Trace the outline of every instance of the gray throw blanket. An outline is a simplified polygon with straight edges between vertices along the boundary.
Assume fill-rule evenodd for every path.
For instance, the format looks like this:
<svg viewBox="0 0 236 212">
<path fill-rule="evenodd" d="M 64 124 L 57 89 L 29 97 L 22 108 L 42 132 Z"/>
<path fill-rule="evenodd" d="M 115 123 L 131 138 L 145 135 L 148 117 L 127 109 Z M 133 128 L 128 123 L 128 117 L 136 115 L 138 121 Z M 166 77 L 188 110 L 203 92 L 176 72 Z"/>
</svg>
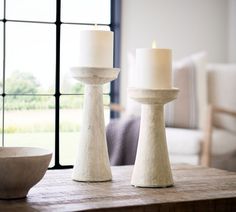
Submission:
<svg viewBox="0 0 236 212">
<path fill-rule="evenodd" d="M 106 128 L 106 132 L 109 156 L 111 165 L 130 165 L 134 164 L 135 160 L 138 141 L 140 124 L 140 117 L 128 117 L 130 118 L 122 119 L 115 119 L 110 121 Z"/>
</svg>

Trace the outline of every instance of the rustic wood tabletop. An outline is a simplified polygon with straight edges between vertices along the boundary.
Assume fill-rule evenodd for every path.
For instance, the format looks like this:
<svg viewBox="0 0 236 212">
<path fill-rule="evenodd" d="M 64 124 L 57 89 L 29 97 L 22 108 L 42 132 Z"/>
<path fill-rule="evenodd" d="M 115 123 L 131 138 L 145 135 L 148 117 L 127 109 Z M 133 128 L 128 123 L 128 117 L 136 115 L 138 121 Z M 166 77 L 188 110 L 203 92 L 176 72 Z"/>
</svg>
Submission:
<svg viewBox="0 0 236 212">
<path fill-rule="evenodd" d="M 185 165 L 173 165 L 172 170 L 175 184 L 174 187 L 164 188 L 137 188 L 130 185 L 132 166 L 122 166 L 112 167 L 113 178 L 112 182 L 94 183 L 84 183 L 71 180 L 72 169 L 62 170 L 48 170 L 43 179 L 35 186 L 30 191 L 27 198 L 18 200 L 0 200 L 0 211 L 82 211 L 86 210 L 107 211 L 236 211 L 236 173 L 216 169 L 197 166 Z"/>
</svg>

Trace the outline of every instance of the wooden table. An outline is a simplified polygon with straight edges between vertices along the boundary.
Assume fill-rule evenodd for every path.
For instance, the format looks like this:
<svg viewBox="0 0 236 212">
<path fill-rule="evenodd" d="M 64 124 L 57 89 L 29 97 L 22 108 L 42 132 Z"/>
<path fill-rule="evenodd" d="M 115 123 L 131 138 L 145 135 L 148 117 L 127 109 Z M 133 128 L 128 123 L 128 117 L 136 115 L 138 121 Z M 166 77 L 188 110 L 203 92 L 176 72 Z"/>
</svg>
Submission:
<svg viewBox="0 0 236 212">
<path fill-rule="evenodd" d="M 64 170 L 49 170 L 41 182 L 31 189 L 26 199 L 16 200 L 0 200 L 0 211 L 77 211 L 86 210 L 109 211 L 163 211 L 236 211 L 236 173 L 228 172 L 220 170 L 188 165 L 177 165 L 172 167 L 175 184 L 174 187 L 158 189 L 150 188 L 135 188 L 130 185 L 130 179 L 132 170 L 132 166 L 112 167 L 113 177 L 113 181 L 104 183 L 80 183 L 71 180 L 72 169 Z"/>
</svg>

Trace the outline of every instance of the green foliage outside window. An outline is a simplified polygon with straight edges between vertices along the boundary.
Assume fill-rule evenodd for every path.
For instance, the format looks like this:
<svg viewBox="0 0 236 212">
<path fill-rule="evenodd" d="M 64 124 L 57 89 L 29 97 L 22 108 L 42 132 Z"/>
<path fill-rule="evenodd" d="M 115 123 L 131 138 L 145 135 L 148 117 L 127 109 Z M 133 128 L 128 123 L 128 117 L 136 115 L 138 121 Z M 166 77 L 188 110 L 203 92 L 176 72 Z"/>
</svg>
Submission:
<svg viewBox="0 0 236 212">
<path fill-rule="evenodd" d="M 44 109 L 52 109 L 55 107 L 55 103 L 51 97 L 51 96 L 46 97 L 41 95 L 36 95 L 34 94 L 47 93 L 40 85 L 35 78 L 31 73 L 16 71 L 11 74 L 11 76 L 5 80 L 7 86 L 6 93 L 10 95 L 8 95 L 5 102 L 5 110 L 21 110 Z M 78 108 L 81 102 L 77 96 L 71 96 L 62 102 L 61 100 L 60 108 Z M 84 90 L 83 84 L 77 83 L 73 85 L 72 90 L 78 93 L 82 93 Z M 0 86 L 2 86 L 1 82 Z"/>
<path fill-rule="evenodd" d="M 32 73 L 16 71 L 14 71 L 9 78 L 7 78 L 5 82 L 7 86 L 6 90 L 7 96 L 5 103 L 5 110 L 24 110 L 47 109 L 55 109 L 55 102 L 51 96 L 40 95 L 38 94 L 49 93 L 43 88 L 42 88 L 40 84 L 33 75 Z M 83 99 L 77 96 L 73 95 L 68 95 L 68 98 L 61 99 L 60 104 L 60 108 L 62 109 L 81 108 Z M 80 94 L 84 93 L 84 86 L 80 83 L 73 84 L 71 89 L 73 93 Z M 104 97 L 104 104 L 109 104 L 109 98 L 106 94 Z M 0 83 L 0 87 L 3 87 L 2 83 Z M 47 88 L 50 90 L 51 88 Z"/>
</svg>

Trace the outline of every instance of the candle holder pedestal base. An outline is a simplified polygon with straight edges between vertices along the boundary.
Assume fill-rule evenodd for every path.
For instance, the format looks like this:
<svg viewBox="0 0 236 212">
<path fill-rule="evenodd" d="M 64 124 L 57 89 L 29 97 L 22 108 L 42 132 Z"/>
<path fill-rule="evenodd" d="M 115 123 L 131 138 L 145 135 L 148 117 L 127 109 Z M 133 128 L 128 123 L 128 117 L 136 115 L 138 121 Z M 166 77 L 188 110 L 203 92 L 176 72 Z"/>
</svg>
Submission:
<svg viewBox="0 0 236 212">
<path fill-rule="evenodd" d="M 83 112 L 83 122 L 81 128 L 78 150 L 76 161 L 74 166 L 72 175 L 72 179 L 77 181 L 92 182 L 97 182 L 108 181 L 112 179 L 111 171 L 110 166 L 107 148 L 106 136 L 105 131 L 104 116 L 103 95 L 102 84 L 109 82 L 117 78 L 120 69 L 106 68 L 97 68 L 77 67 L 71 69 L 73 77 L 81 82 L 85 83 L 85 90 Z"/>
<path fill-rule="evenodd" d="M 138 187 L 166 187 L 173 186 L 173 181 L 168 154 L 167 146 L 166 141 L 165 126 L 164 117 L 164 104 L 173 100 L 177 97 L 178 89 L 158 89 L 154 90 L 150 89 L 133 88 L 129 88 L 129 96 L 136 101 L 142 103 L 140 129 L 138 145 L 136 159 L 132 175 L 131 184 Z"/>
</svg>

